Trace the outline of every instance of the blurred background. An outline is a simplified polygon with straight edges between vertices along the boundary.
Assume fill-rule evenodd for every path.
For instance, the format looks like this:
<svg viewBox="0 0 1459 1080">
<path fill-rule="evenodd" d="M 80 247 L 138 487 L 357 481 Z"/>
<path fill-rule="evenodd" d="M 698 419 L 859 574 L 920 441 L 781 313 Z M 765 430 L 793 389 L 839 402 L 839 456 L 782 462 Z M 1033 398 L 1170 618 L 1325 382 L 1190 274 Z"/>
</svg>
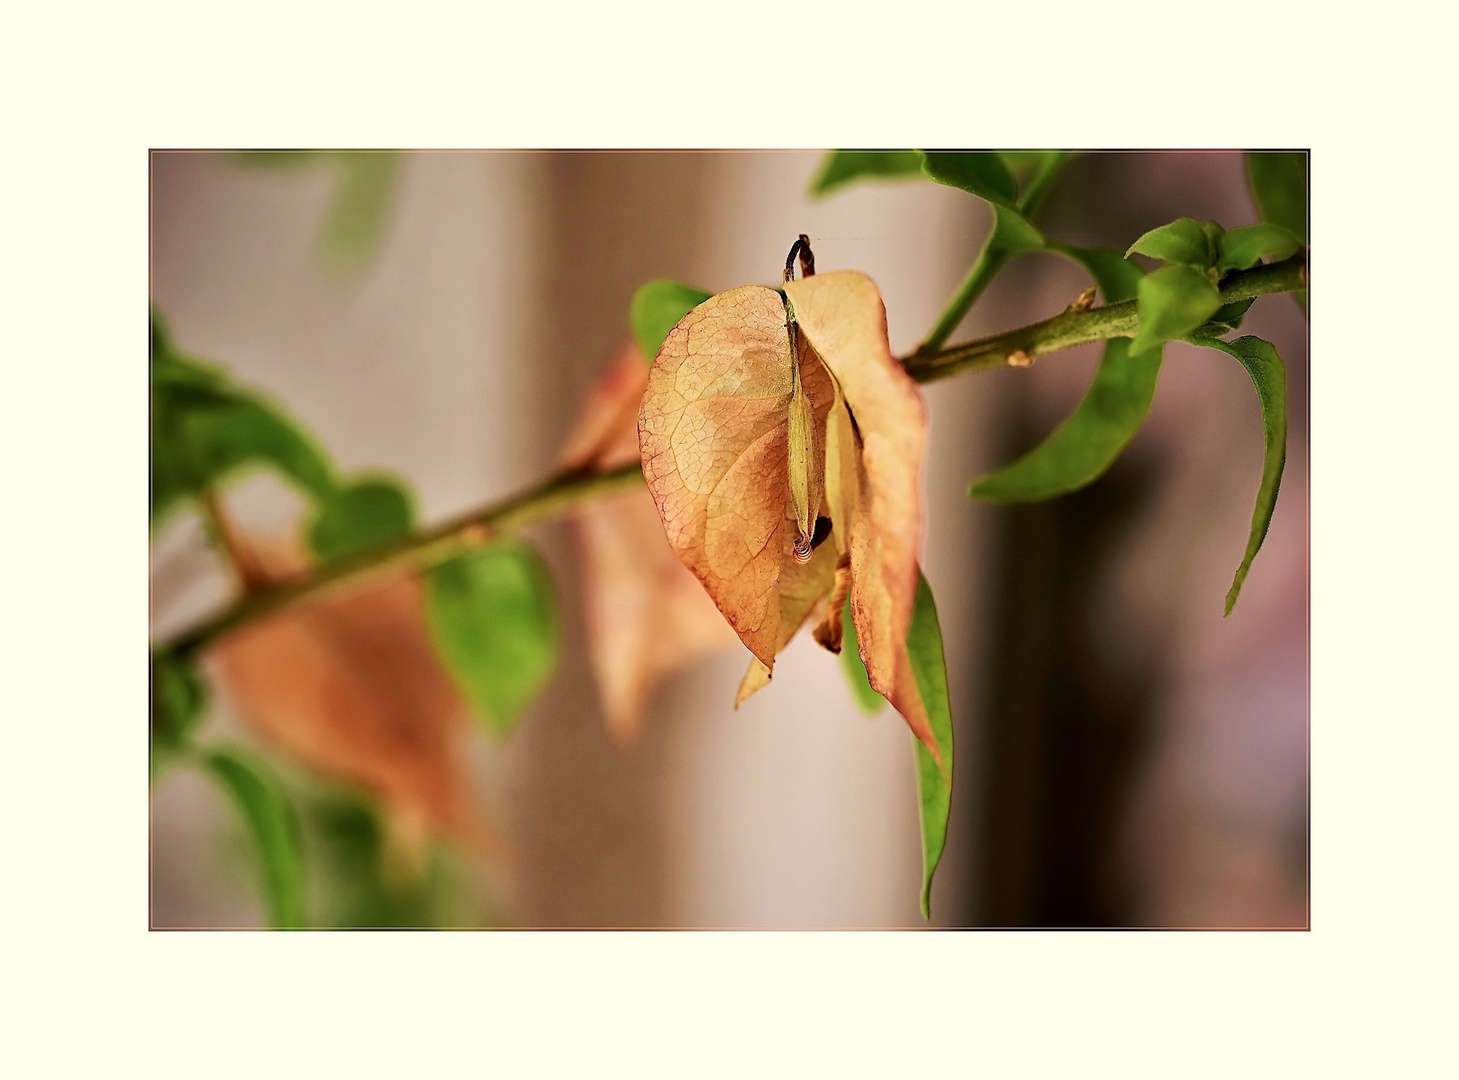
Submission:
<svg viewBox="0 0 1459 1080">
<path fill-rule="evenodd" d="M 1289 368 L 1290 428 L 1286 469 L 1272 527 L 1230 618 L 1222 602 L 1244 548 L 1263 458 L 1260 411 L 1247 373 L 1222 353 L 1170 344 L 1149 421 L 1105 477 L 1073 496 L 1025 507 L 989 507 L 966 497 L 968 481 L 1032 447 L 1073 408 L 1094 374 L 1097 346 L 1021 368 L 975 373 L 923 387 L 931 414 L 924 565 L 942 621 L 956 733 L 956 778 L 948 847 L 932 896 L 932 926 L 1306 927 L 1308 917 L 1307 350 L 1305 317 L 1290 295 L 1258 299 L 1241 330 L 1272 340 Z M 750 282 L 774 284 L 795 235 L 809 233 L 819 269 L 860 268 L 881 286 L 894 351 L 914 349 L 973 260 L 992 222 L 974 196 L 917 179 L 860 184 L 818 200 L 807 194 L 819 153 L 432 153 L 299 156 L 156 152 L 151 157 L 151 297 L 181 351 L 221 364 L 308 424 L 344 471 L 381 470 L 409 480 L 428 524 L 534 484 L 552 471 L 584 399 L 627 339 L 629 299 L 645 280 L 669 277 L 711 292 Z M 466 797 L 499 843 L 410 845 L 363 792 L 316 773 L 244 716 L 224 659 L 208 660 L 215 699 L 204 731 L 255 745 L 279 770 L 302 806 L 311 923 L 327 926 L 917 927 L 921 860 L 911 736 L 894 711 L 860 712 L 834 659 L 802 635 L 782 657 L 774 683 L 735 712 L 732 701 L 748 655 L 736 644 L 669 676 L 650 697 L 637 738 L 623 745 L 609 736 L 587 654 L 582 575 L 570 521 L 529 532 L 549 565 L 560 605 L 562 650 L 556 675 L 507 740 L 462 735 Z M 1126 248 L 1140 233 L 1184 215 L 1237 227 L 1256 220 L 1239 153 L 1085 153 L 1065 166 L 1038 220 L 1068 243 Z M 164 771 L 152 788 L 152 923 L 157 928 L 263 926 L 250 848 L 232 807 L 194 770 Z M 195 518 L 183 514 L 153 536 L 153 637 L 165 638 L 225 604 L 234 586 Z M 953 342 L 1022 325 L 1062 311 L 1089 283 L 1074 264 L 1037 254 L 1010 264 L 976 305 Z M 260 474 L 227 491 L 228 514 L 263 547 L 286 548 L 303 506 L 285 485 Z"/>
</svg>

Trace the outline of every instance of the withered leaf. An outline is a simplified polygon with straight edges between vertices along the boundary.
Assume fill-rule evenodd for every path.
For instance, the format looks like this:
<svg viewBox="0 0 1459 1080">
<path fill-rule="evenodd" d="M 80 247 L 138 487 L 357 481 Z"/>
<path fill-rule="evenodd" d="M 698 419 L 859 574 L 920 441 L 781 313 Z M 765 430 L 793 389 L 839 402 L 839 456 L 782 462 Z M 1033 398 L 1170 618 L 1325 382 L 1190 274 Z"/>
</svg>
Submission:
<svg viewBox="0 0 1459 1080">
<path fill-rule="evenodd" d="M 806 562 L 796 557 L 799 524 L 790 484 L 790 413 L 797 374 L 809 406 L 808 437 L 813 447 L 825 447 L 825 420 L 835 397 L 829 375 L 810 350 L 800 350 L 793 361 L 784 305 L 778 293 L 764 286 L 743 286 L 717 295 L 692 310 L 669 334 L 655 360 L 639 414 L 639 441 L 645 476 L 672 549 L 697 578 L 750 651 L 771 671 L 776 654 L 830 587 L 835 558 L 818 548 Z"/>
<path fill-rule="evenodd" d="M 775 655 L 833 590 L 838 560 L 849 573 L 850 610 L 871 684 L 897 707 L 920 740 L 941 760 L 905 646 L 920 575 L 916 556 L 921 534 L 919 472 L 926 442 L 926 417 L 920 393 L 890 352 L 883 304 L 875 284 L 864 274 L 841 270 L 785 284 L 790 313 L 777 291 L 750 285 L 720 293 L 693 310 L 670 332 L 655 361 L 639 417 L 640 446 L 646 479 L 674 551 L 699 579 L 755 658 L 738 693 L 739 702 L 770 680 Z M 826 607 L 816 638 L 833 650 L 839 645 L 840 597 Z M 829 517 L 831 543 L 809 544 L 806 521 L 819 512 Z"/>
<path fill-rule="evenodd" d="M 887 335 L 885 309 L 872 279 L 856 271 L 837 271 L 786 284 L 786 293 L 802 331 L 834 377 L 852 424 L 832 423 L 828 462 L 835 461 L 837 495 L 831 496 L 834 513 L 849 514 L 850 522 L 837 524 L 849 542 L 851 574 L 850 605 L 860 651 L 871 685 L 892 703 L 934 755 L 940 754 L 907 654 L 906 644 L 920 576 L 917 558 L 922 529 L 919 476 L 926 443 L 926 414 L 919 390 L 891 353 Z M 853 486 L 847 473 L 854 459 L 856 480 Z"/>
<path fill-rule="evenodd" d="M 502 855 L 501 845 L 475 807 L 466 762 L 466 709 L 430 644 L 424 620 L 420 581 L 404 578 L 336 599 L 287 611 L 252 624 L 225 639 L 211 650 L 208 662 L 249 726 L 270 742 L 323 774 L 362 785 L 381 799 L 397 839 L 419 847 L 428 833 L 449 836 L 483 855 Z M 285 576 L 303 564 L 297 555 L 266 554 L 275 577 Z"/>
<path fill-rule="evenodd" d="M 700 658 L 731 646 L 737 638 L 693 575 L 680 562 L 667 543 L 651 498 L 640 489 L 585 505 L 573 518 L 581 560 L 589 650 L 608 731 L 621 743 L 637 735 L 647 697 L 663 678 Z M 560 458 L 563 467 L 610 469 L 638 458 L 637 415 L 650 370 L 639 348 L 629 341 L 620 349 L 605 375 L 590 391 Z"/>
</svg>

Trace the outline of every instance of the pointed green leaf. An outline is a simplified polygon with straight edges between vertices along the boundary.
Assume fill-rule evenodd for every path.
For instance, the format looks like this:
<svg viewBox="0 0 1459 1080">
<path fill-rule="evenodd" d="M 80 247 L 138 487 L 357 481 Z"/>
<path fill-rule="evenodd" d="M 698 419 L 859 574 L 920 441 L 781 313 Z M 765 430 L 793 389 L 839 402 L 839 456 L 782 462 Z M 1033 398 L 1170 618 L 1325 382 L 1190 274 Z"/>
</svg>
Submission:
<svg viewBox="0 0 1459 1080">
<path fill-rule="evenodd" d="M 848 594 L 843 614 L 843 641 L 840 656 L 842 670 L 851 689 L 853 698 L 860 709 L 868 715 L 876 715 L 886 703 L 886 699 L 870 685 L 866 669 L 859 653 L 854 622 L 851 615 L 850 598 Z"/>
<path fill-rule="evenodd" d="M 969 192 L 990 202 L 1014 208 L 1017 198 L 1017 183 L 997 152 L 955 151 L 923 151 L 923 174 L 939 183 Z"/>
<path fill-rule="evenodd" d="M 1159 346 L 1132 357 L 1128 338 L 1108 341 L 1093 383 L 1073 413 L 1038 446 L 1003 468 L 976 481 L 969 490 L 972 496 L 995 503 L 1011 503 L 1043 500 L 1082 488 L 1103 474 L 1135 435 L 1149 411 L 1162 362 L 1162 350 Z"/>
<path fill-rule="evenodd" d="M 1187 217 L 1149 231 L 1143 235 L 1127 250 L 1126 255 L 1139 254 L 1162 260 L 1168 263 L 1204 268 L 1212 267 L 1217 259 L 1216 245 L 1211 232 L 1201 223 Z"/>
<path fill-rule="evenodd" d="M 341 487 L 320 501 L 309 531 L 310 546 L 319 560 L 328 561 L 351 555 L 410 533 L 414 523 L 414 509 L 409 491 L 399 481 L 384 477 L 373 477 L 353 482 Z"/>
<path fill-rule="evenodd" d="M 1139 330 L 1130 348 L 1130 355 L 1137 355 L 1171 340 L 1184 337 L 1203 324 L 1222 306 L 1218 290 L 1207 275 L 1189 265 L 1166 265 L 1140 280 L 1138 290 Z"/>
<path fill-rule="evenodd" d="M 810 187 L 812 197 L 823 197 L 840 188 L 862 179 L 883 180 L 899 180 L 922 176 L 922 159 L 915 150 L 890 151 L 832 150 L 825 155 L 820 168 Z"/>
<path fill-rule="evenodd" d="M 1305 243 L 1307 238 L 1307 154 L 1303 152 L 1247 152 L 1246 157 L 1247 178 L 1260 219 L 1284 227 Z"/>
<path fill-rule="evenodd" d="M 1037 501 L 1082 488 L 1103 474 L 1136 433 L 1149 411 L 1161 366 L 1162 350 L 1156 348 L 1136 357 L 1130 355 L 1130 341 L 1118 338 L 1107 343 L 1094 382 L 1072 414 L 1037 447 L 998 471 L 981 478 L 971 486 L 970 496 L 1001 503 Z M 1106 249 L 1083 249 L 1055 243 L 1051 248 L 1081 263 L 1092 275 L 1107 304 L 1133 298 L 1143 273 L 1137 265 Z"/>
<path fill-rule="evenodd" d="M 1254 336 L 1245 336 L 1229 342 L 1212 339 L 1191 338 L 1192 343 L 1222 351 L 1236 358 L 1245 367 L 1255 386 L 1261 407 L 1265 439 L 1265 449 L 1262 478 L 1256 501 L 1247 548 L 1225 601 L 1225 615 L 1231 613 L 1253 560 L 1261 547 L 1269 527 L 1277 498 L 1285 460 L 1287 431 L 1285 366 L 1272 344 Z"/>
<path fill-rule="evenodd" d="M 634 338 L 647 363 L 652 363 L 669 332 L 688 312 L 709 298 L 712 294 L 668 279 L 659 279 L 645 283 L 636 290 L 630 304 L 629 321 Z"/>
<path fill-rule="evenodd" d="M 500 738 L 510 734 L 521 711 L 535 698 L 548 681 L 557 661 L 559 631 L 555 597 L 548 571 L 535 551 L 523 541 L 506 539 L 433 568 L 427 578 L 427 615 L 437 650 L 456 683 L 489 733 Z"/>
<path fill-rule="evenodd" d="M 913 736 L 918 783 L 920 817 L 924 859 L 924 873 L 920 907 L 925 918 L 930 918 L 930 893 L 934 875 L 945 848 L 953 778 L 953 731 L 942 637 L 933 595 L 924 575 L 920 577 L 912 619 L 907 638 L 907 647 L 917 687 L 928 715 L 942 760 L 941 768 L 921 740 Z"/>
<path fill-rule="evenodd" d="M 304 926 L 304 871 L 301 832 L 298 819 L 280 784 L 262 761 L 238 748 L 223 748 L 210 751 L 201 758 L 204 768 L 232 798 L 250 831 L 261 866 L 269 921 L 276 929 Z"/>
<path fill-rule="evenodd" d="M 1228 230 L 1219 241 L 1220 256 L 1217 268 L 1220 272 L 1249 269 L 1264 260 L 1275 262 L 1286 259 L 1300 251 L 1303 245 L 1298 236 L 1282 226 L 1269 223 L 1264 223 Z"/>
</svg>

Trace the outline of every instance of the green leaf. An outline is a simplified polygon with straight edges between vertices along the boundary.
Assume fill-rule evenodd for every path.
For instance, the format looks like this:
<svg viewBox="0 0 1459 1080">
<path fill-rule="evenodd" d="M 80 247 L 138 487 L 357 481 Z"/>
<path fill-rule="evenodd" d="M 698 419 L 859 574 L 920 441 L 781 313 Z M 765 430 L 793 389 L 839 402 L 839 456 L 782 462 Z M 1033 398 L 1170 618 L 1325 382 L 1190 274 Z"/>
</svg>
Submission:
<svg viewBox="0 0 1459 1080">
<path fill-rule="evenodd" d="M 969 490 L 972 496 L 995 503 L 1012 503 L 1042 500 L 1083 488 L 1104 473 L 1134 436 L 1148 415 L 1161 366 L 1162 350 L 1159 346 L 1132 357 L 1128 338 L 1108 341 L 1093 383 L 1073 413 L 1039 445 L 1000 470 L 978 479 Z"/>
<path fill-rule="evenodd" d="M 1257 298 L 1253 297 L 1223 305 L 1201 328 L 1194 332 L 1194 336 L 1209 337 L 1218 337 L 1240 328 L 1245 315 Z"/>
<path fill-rule="evenodd" d="M 165 328 L 154 311 L 152 375 L 152 521 L 153 527 L 186 497 L 222 483 L 233 471 L 252 464 L 273 466 L 305 493 L 321 500 L 331 495 L 338 485 L 334 469 L 325 452 L 303 428 L 265 398 L 232 385 L 223 369 L 180 354 L 168 340 Z"/>
<path fill-rule="evenodd" d="M 154 773 L 168 758 L 182 751 L 203 717 L 208 703 L 208 688 L 193 662 L 168 653 L 153 652 L 151 656 L 152 726 L 152 765 Z"/>
<path fill-rule="evenodd" d="M 1204 323 L 1222 306 L 1218 290 L 1206 274 L 1191 266 L 1175 264 L 1163 267 L 1140 280 L 1138 290 L 1139 330 L 1130 348 L 1130 355 L 1136 355 L 1169 341 L 1186 336 Z"/>
<path fill-rule="evenodd" d="M 848 594 L 843 614 L 843 638 L 840 659 L 843 673 L 851 689 L 853 698 L 860 709 L 868 715 L 876 715 L 886 703 L 886 699 L 870 685 L 866 669 L 859 653 L 854 622 L 851 615 L 850 598 Z"/>
<path fill-rule="evenodd" d="M 953 731 L 942 637 L 933 596 L 925 577 L 920 575 L 913 615 L 906 642 L 917 687 L 931 724 L 942 762 L 941 767 L 922 742 L 913 735 L 918 784 L 921 830 L 924 859 L 924 873 L 920 907 L 925 918 L 930 918 L 930 895 L 933 878 L 945 847 L 953 778 Z"/>
<path fill-rule="evenodd" d="M 1272 344 L 1254 336 L 1246 336 L 1227 342 L 1214 339 L 1191 338 L 1191 343 L 1222 351 L 1236 358 L 1245 367 L 1255 386 L 1261 407 L 1265 439 L 1265 448 L 1262 478 L 1257 497 L 1246 551 L 1226 598 L 1225 615 L 1231 613 L 1253 560 L 1261 547 L 1269 527 L 1277 498 L 1285 460 L 1287 431 L 1285 366 Z"/>
<path fill-rule="evenodd" d="M 1102 475 L 1133 437 L 1147 416 L 1161 367 L 1162 350 L 1156 349 L 1131 357 L 1128 339 L 1114 339 L 1107 343 L 1093 383 L 1073 413 L 1037 447 L 1000 470 L 980 478 L 971 487 L 970 496 L 1001 503 L 1037 501 L 1082 488 Z M 1051 248 L 1077 261 L 1091 273 L 1107 304 L 1133 298 L 1144 271 L 1109 249 L 1085 249 L 1052 243 Z"/>
<path fill-rule="evenodd" d="M 409 491 L 398 481 L 383 476 L 356 481 L 341 487 L 320 501 L 317 512 L 309 531 L 310 547 L 319 559 L 329 561 L 362 551 L 410 533 L 414 523 L 414 510 Z"/>
<path fill-rule="evenodd" d="M 821 166 L 810 187 L 812 197 L 823 197 L 840 188 L 862 179 L 893 180 L 921 176 L 923 160 L 916 150 L 887 151 L 832 150 L 823 157 Z"/>
<path fill-rule="evenodd" d="M 1263 221 L 1284 227 L 1305 243 L 1307 238 L 1307 154 L 1303 152 L 1248 152 L 1245 156 L 1248 182 L 1260 217 Z"/>
<path fill-rule="evenodd" d="M 437 650 L 461 691 L 489 732 L 501 738 L 510 733 L 519 715 L 544 687 L 557 662 L 559 632 L 555 598 L 550 576 L 534 550 L 522 541 L 508 539 L 438 566 L 429 573 L 427 584 L 427 613 Z"/>
<path fill-rule="evenodd" d="M 1168 263 L 1204 268 L 1212 267 L 1217 259 L 1216 243 L 1211 231 L 1194 219 L 1187 217 L 1144 233 L 1127 251 L 1125 255 L 1138 254 L 1162 260 Z"/>
<path fill-rule="evenodd" d="M 333 200 L 319 234 L 319 244 L 326 258 L 340 268 L 350 270 L 362 268 L 372 260 L 382 242 L 397 187 L 400 155 L 394 152 L 364 151 L 331 153 L 339 175 Z"/>
<path fill-rule="evenodd" d="M 1274 262 L 1286 259 L 1300 251 L 1303 245 L 1299 237 L 1285 227 L 1269 223 L 1264 223 L 1228 230 L 1219 241 L 1220 256 L 1217 268 L 1220 272 L 1249 269 L 1265 259 Z"/>
<path fill-rule="evenodd" d="M 233 799 L 252 835 L 261 866 L 270 923 L 278 929 L 304 926 L 304 872 L 301 833 L 298 819 L 280 784 L 263 762 L 237 748 L 212 749 L 200 759 L 205 769 Z"/>
<path fill-rule="evenodd" d="M 1139 282 L 1146 275 L 1141 267 L 1115 251 L 1103 248 L 1082 248 L 1054 241 L 1048 243 L 1048 248 L 1079 263 L 1090 275 L 1098 287 L 1106 305 L 1132 299 L 1137 296 Z"/>
<path fill-rule="evenodd" d="M 990 202 L 1014 208 L 1017 200 L 1017 182 L 997 152 L 953 151 L 923 151 L 923 174 L 939 183 L 969 192 Z"/>
<path fill-rule="evenodd" d="M 645 283 L 636 290 L 630 304 L 629 321 L 634 338 L 647 361 L 651 364 L 668 333 L 692 309 L 709 298 L 712 294 L 668 279 L 659 279 Z"/>
</svg>

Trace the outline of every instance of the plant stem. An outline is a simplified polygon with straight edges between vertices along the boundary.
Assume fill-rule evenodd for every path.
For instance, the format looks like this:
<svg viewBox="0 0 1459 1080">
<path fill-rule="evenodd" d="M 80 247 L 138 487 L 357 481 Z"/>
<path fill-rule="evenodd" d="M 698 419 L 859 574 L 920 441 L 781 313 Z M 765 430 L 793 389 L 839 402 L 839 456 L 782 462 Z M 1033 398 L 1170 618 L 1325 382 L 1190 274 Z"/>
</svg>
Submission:
<svg viewBox="0 0 1459 1080">
<path fill-rule="evenodd" d="M 1134 337 L 1138 329 L 1137 301 L 1131 300 L 1078 312 L 1064 312 L 1043 322 L 933 353 L 917 353 L 903 360 L 904 367 L 918 382 L 930 382 L 967 371 L 1007 366 L 1010 355 L 1019 350 L 1029 359 L 1092 342 L 1118 337 Z M 1220 293 L 1223 304 L 1275 292 L 1292 291 L 1304 288 L 1305 255 L 1299 255 L 1283 262 L 1232 273 L 1221 283 Z"/>
<path fill-rule="evenodd" d="M 537 486 L 424 531 L 318 567 L 309 575 L 247 594 L 227 610 L 162 647 L 175 655 L 194 654 L 220 637 L 252 621 L 294 605 L 318 600 L 376 578 L 427 569 L 489 542 L 504 533 L 556 517 L 582 503 L 642 484 L 641 465 L 632 463 L 610 471 L 595 473 L 579 471 L 560 472 Z M 967 371 L 1007 366 L 1011 354 L 1020 349 L 1030 358 L 1113 337 L 1133 337 L 1139 327 L 1135 300 L 1084 311 L 1067 312 L 1033 325 L 933 353 L 917 353 L 900 361 L 917 382 L 930 382 Z M 1221 298 L 1226 303 L 1272 293 L 1305 289 L 1305 254 L 1281 263 L 1233 273 L 1220 284 Z"/>
<path fill-rule="evenodd" d="M 178 655 L 193 654 L 217 638 L 249 622 L 298 603 L 316 600 L 372 579 L 429 568 L 486 543 L 503 533 L 555 517 L 579 503 L 642 483 L 641 465 L 633 463 L 600 474 L 577 471 L 559 473 L 533 488 L 451 520 L 433 528 L 320 566 L 308 575 L 247 595 L 219 616 L 182 635 L 167 646 L 167 650 Z"/>
<path fill-rule="evenodd" d="M 1001 269 L 1015 253 L 995 243 L 999 235 L 995 210 L 994 225 L 973 265 L 944 309 L 938 320 L 918 349 L 918 354 L 929 353 L 939 349 L 962 321 L 977 299 Z M 1031 218 L 1045 197 L 1054 178 L 1068 155 L 1063 152 L 1048 157 L 1040 167 L 1017 206 L 1018 213 L 1026 219 Z"/>
</svg>

